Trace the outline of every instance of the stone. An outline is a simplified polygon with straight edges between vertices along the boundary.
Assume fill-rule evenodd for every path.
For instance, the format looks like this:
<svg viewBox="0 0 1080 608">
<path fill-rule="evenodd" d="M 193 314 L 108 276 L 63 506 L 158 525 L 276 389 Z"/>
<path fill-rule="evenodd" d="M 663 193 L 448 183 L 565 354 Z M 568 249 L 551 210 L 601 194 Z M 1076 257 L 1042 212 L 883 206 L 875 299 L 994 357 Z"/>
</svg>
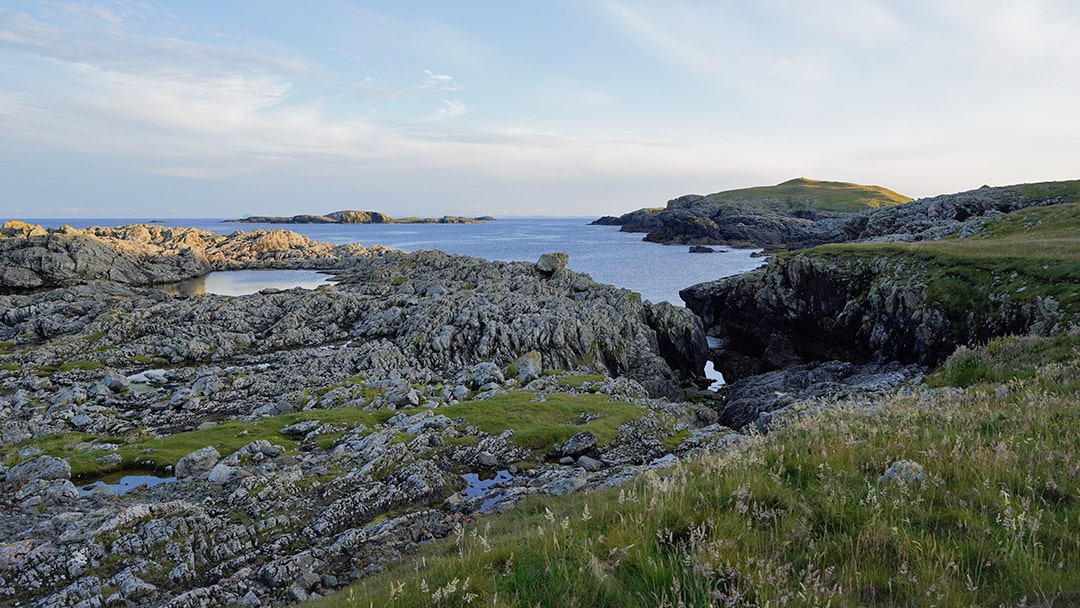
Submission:
<svg viewBox="0 0 1080 608">
<path fill-rule="evenodd" d="M 287 426 L 279 430 L 279 433 L 287 437 L 295 439 L 301 439 L 305 437 L 311 432 L 315 430 L 319 427 L 319 422 L 313 420 L 311 421 L 305 421 Z"/>
<path fill-rule="evenodd" d="M 526 353 L 515 360 L 513 365 L 517 372 L 515 377 L 521 385 L 526 385 L 530 382 L 540 377 L 543 371 L 543 364 L 542 355 L 538 352 L 534 350 Z"/>
<path fill-rule="evenodd" d="M 926 477 L 923 467 L 917 462 L 906 460 L 899 460 L 892 463 L 882 476 L 878 478 L 878 483 L 896 483 L 907 486 L 921 483 Z"/>
<path fill-rule="evenodd" d="M 602 462 L 591 457 L 583 455 L 577 458 L 576 464 L 587 471 L 594 472 L 601 470 L 604 466 Z"/>
<path fill-rule="evenodd" d="M 227 465 L 219 461 L 210 471 L 208 477 L 208 481 L 217 485 L 228 485 L 252 474 L 242 468 Z"/>
<path fill-rule="evenodd" d="M 567 267 L 569 255 L 563 252 L 550 252 L 541 255 L 535 265 L 536 270 L 542 275 L 546 276 L 550 276 Z"/>
<path fill-rule="evenodd" d="M 102 379 L 102 383 L 110 390 L 115 393 L 120 394 L 126 392 L 130 387 L 130 382 L 128 378 L 114 370 L 112 370 Z"/>
<path fill-rule="evenodd" d="M 547 494 L 553 496 L 559 496 L 569 494 L 583 487 L 586 483 L 587 479 L 585 470 L 581 468 L 575 468 L 570 474 L 555 480 L 543 486 L 542 491 Z"/>
<path fill-rule="evenodd" d="M 483 386 L 493 384 L 497 387 L 501 385 L 505 380 L 501 369 L 493 363 L 489 362 L 482 362 L 473 366 L 469 371 L 468 383 L 473 389 L 478 389 Z"/>
<path fill-rule="evenodd" d="M 50 456 L 38 456 L 9 468 L 7 472 L 6 479 L 8 483 L 21 482 L 36 480 L 71 479 L 71 469 L 66 460 Z"/>
<path fill-rule="evenodd" d="M 178 479 L 196 476 L 206 473 L 213 469 L 221 457 L 219 452 L 212 446 L 206 446 L 183 457 L 177 462 L 175 472 Z"/>
<path fill-rule="evenodd" d="M 497 467 L 500 463 L 499 459 L 495 456 L 488 452 L 482 451 L 477 454 L 476 459 L 478 465 L 491 469 Z"/>
<path fill-rule="evenodd" d="M 596 447 L 597 443 L 597 439 L 595 435 L 589 431 L 584 431 L 574 435 L 568 439 L 561 445 L 556 447 L 554 451 L 559 455 L 575 457 L 583 453 Z"/>
</svg>

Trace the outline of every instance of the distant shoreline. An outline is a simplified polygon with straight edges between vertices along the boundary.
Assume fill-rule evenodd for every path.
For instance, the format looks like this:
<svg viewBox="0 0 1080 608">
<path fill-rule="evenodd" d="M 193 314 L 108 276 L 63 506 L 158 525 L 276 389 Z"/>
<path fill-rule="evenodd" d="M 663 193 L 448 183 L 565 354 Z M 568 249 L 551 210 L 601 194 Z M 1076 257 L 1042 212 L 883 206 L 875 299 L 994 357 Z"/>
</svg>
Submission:
<svg viewBox="0 0 1080 608">
<path fill-rule="evenodd" d="M 320 215 L 305 214 L 289 216 L 250 216 L 238 219 L 226 219 L 221 221 L 228 223 L 307 224 L 477 224 L 495 220 L 496 218 L 489 216 L 468 217 L 460 216 L 444 216 L 437 218 L 408 217 L 404 218 L 393 218 L 381 212 L 371 211 L 344 210 Z"/>
</svg>

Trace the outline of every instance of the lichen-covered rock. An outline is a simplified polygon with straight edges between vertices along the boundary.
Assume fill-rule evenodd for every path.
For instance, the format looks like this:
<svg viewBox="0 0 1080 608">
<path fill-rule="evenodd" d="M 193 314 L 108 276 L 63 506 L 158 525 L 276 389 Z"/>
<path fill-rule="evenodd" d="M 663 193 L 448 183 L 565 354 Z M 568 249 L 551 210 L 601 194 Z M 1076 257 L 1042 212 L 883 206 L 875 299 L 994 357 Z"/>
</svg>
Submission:
<svg viewBox="0 0 1080 608">
<path fill-rule="evenodd" d="M 561 251 L 542 254 L 535 265 L 536 270 L 543 275 L 550 276 L 566 267 L 569 260 L 569 255 Z"/>
<path fill-rule="evenodd" d="M 6 477 L 7 483 L 26 482 L 37 480 L 71 479 L 71 467 L 65 459 L 44 455 L 35 457 L 12 467 L 7 471 Z"/>
<path fill-rule="evenodd" d="M 185 456 L 178 461 L 175 468 L 177 478 L 181 479 L 183 478 L 197 476 L 211 471 L 221 458 L 220 453 L 212 446 L 207 446 L 191 453 Z"/>
</svg>

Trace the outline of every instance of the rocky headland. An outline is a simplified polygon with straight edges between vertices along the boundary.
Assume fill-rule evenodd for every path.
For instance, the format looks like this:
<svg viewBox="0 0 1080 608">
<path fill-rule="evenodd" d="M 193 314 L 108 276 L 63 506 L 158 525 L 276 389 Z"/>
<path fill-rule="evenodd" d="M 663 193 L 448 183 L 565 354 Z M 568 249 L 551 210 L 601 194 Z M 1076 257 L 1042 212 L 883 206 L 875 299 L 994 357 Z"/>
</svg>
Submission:
<svg viewBox="0 0 1080 608">
<path fill-rule="evenodd" d="M 842 231 L 845 220 L 859 212 L 903 204 L 912 199 L 880 187 L 797 178 L 774 186 L 748 188 L 703 195 L 689 194 L 670 200 L 664 208 L 645 208 L 616 217 L 609 216 L 596 220 L 593 224 L 621 226 L 620 231 L 646 233 L 644 240 L 657 243 L 703 245 L 717 244 L 738 247 L 762 247 L 771 251 L 809 246 L 851 238 Z"/>
<path fill-rule="evenodd" d="M 528 494 L 556 495 L 628 479 L 665 454 L 693 452 L 728 435 L 711 408 L 683 401 L 703 384 L 706 343 L 699 319 L 683 307 L 643 302 L 638 294 L 606 285 L 566 269 L 566 254 L 546 254 L 535 263 L 499 263 L 434 252 L 407 253 L 376 247 L 326 245 L 283 231 L 236 232 L 230 235 L 155 226 L 50 230 L 10 221 L 0 233 L 3 291 L 0 295 L 0 493 L 0 602 L 11 604 L 169 606 L 282 605 L 329 593 L 423 543 L 458 532 L 476 516 L 509 508 Z M 317 268 L 338 274 L 334 286 L 231 297 L 170 295 L 150 285 L 231 268 Z M 166 478 L 169 482 L 120 495 L 109 487 L 78 489 L 109 472 Z M 467 477 L 490 474 L 501 482 L 474 486 Z"/>
<path fill-rule="evenodd" d="M 806 248 L 824 244 L 857 241 L 910 241 L 935 240 L 949 235 L 978 230 L 981 222 L 1021 208 L 1058 204 L 1070 198 L 1053 189 L 1040 189 L 1038 184 L 980 188 L 972 191 L 913 200 L 883 188 L 846 183 L 796 179 L 774 186 L 727 191 L 706 196 L 687 195 L 669 201 L 665 208 L 646 208 L 617 217 L 601 218 L 593 223 L 620 226 L 622 231 L 647 233 L 643 240 L 668 244 L 726 245 L 741 247 L 760 247 L 772 252 Z"/>
<path fill-rule="evenodd" d="M 1060 335 L 1080 327 L 1080 276 L 1077 272 L 1077 226 L 1080 222 L 1080 182 L 1055 182 L 974 190 L 856 214 L 843 221 L 843 243 L 775 254 L 766 267 L 737 276 L 693 286 L 679 292 L 689 308 L 701 317 L 708 334 L 719 340 L 709 356 L 732 385 L 721 421 L 736 427 L 755 421 L 759 413 L 784 404 L 760 399 L 750 402 L 738 396 L 743 393 L 791 392 L 783 385 L 809 386 L 802 378 L 816 373 L 824 383 L 836 385 L 835 369 L 820 367 L 826 362 L 843 362 L 841 378 L 886 370 L 911 376 L 942 363 L 958 346 L 974 347 L 995 337 L 1007 335 Z"/>
<path fill-rule="evenodd" d="M 465 217 L 461 216 L 419 217 L 394 218 L 382 212 L 372 211 L 342 210 L 321 215 L 304 214 L 289 216 L 250 216 L 238 219 L 224 220 L 234 223 L 305 224 L 415 224 L 419 223 L 428 224 L 476 224 L 496 220 L 490 216 Z"/>
</svg>

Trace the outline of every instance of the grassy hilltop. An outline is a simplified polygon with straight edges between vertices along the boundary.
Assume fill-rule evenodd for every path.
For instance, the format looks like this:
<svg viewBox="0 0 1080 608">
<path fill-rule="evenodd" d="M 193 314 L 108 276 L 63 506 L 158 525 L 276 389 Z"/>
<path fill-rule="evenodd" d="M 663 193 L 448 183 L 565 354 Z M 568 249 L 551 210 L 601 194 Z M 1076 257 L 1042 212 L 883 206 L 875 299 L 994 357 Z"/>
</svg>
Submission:
<svg viewBox="0 0 1080 608">
<path fill-rule="evenodd" d="M 911 198 L 879 186 L 857 184 L 853 183 L 796 178 L 773 186 L 754 187 L 732 190 L 707 195 L 704 200 L 713 203 L 756 203 L 775 212 L 792 212 L 807 209 L 830 212 L 850 213 L 865 209 L 872 209 L 911 202 Z"/>
</svg>

